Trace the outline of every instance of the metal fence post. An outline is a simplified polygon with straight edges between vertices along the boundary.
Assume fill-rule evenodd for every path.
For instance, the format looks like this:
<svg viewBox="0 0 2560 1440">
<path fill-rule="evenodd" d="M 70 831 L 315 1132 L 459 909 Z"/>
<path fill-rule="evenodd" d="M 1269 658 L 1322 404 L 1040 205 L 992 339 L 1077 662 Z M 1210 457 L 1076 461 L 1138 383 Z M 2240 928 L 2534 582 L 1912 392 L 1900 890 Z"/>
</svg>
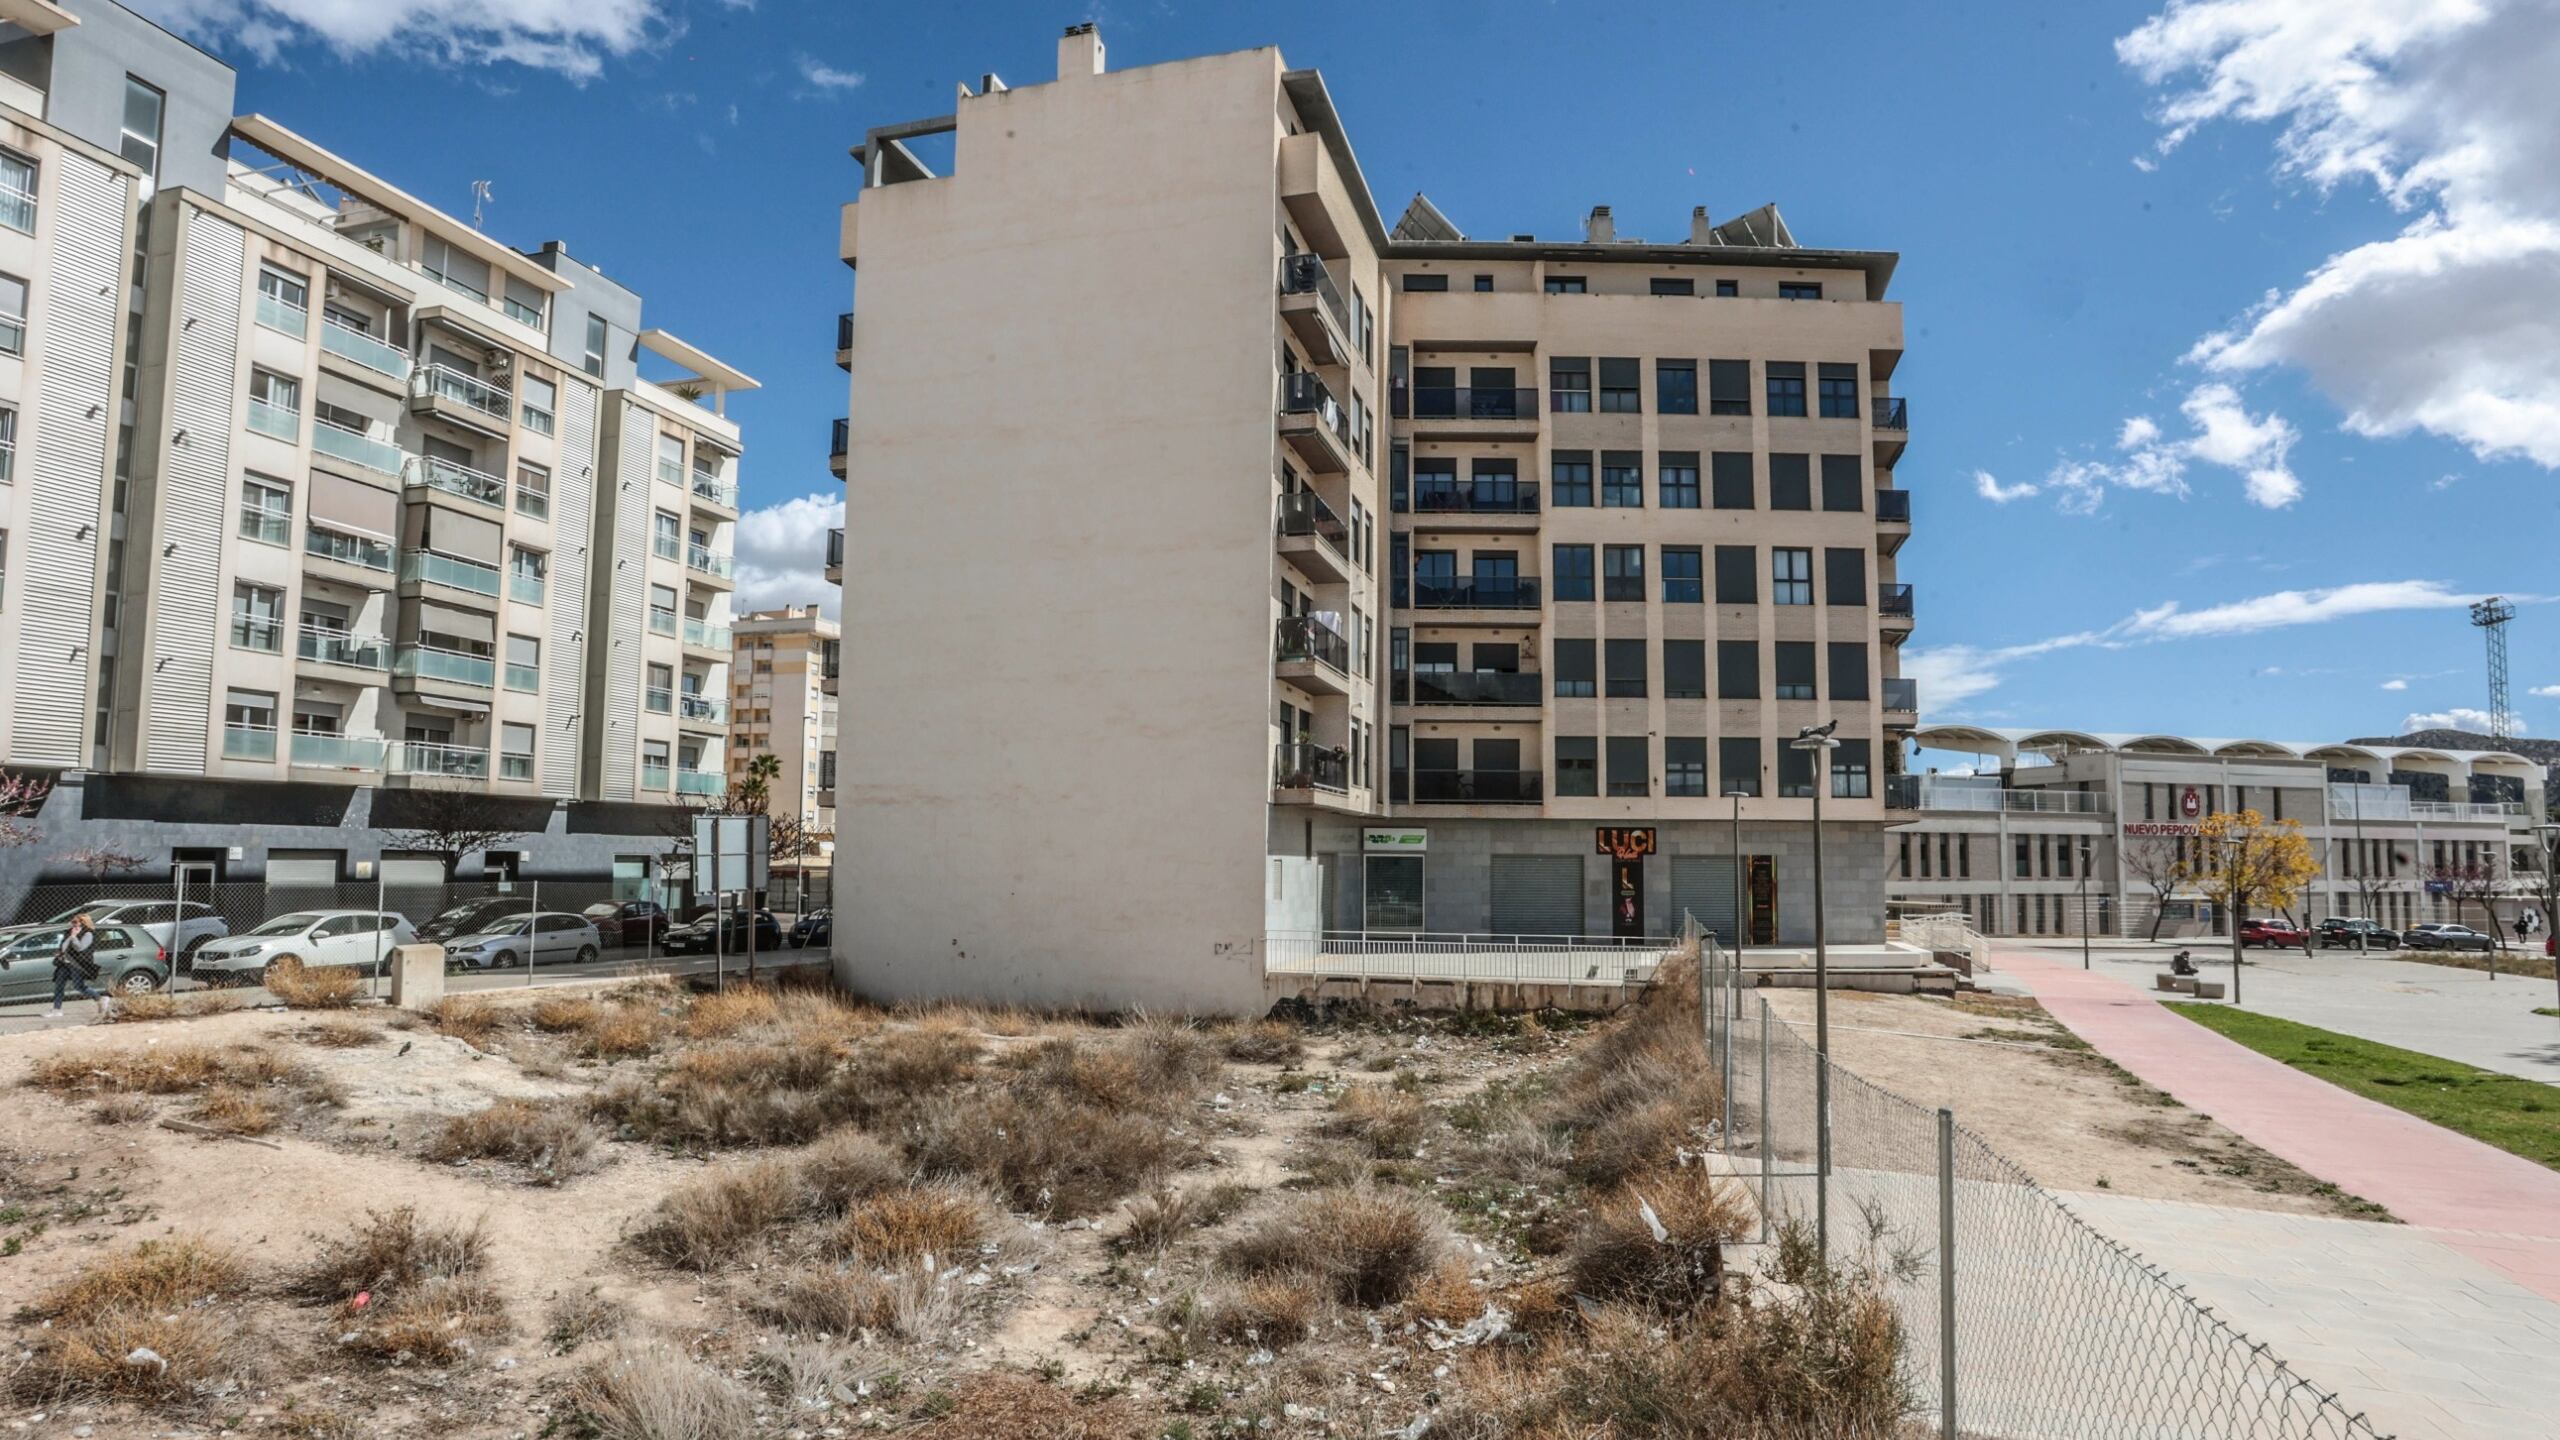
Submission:
<svg viewBox="0 0 2560 1440">
<path fill-rule="evenodd" d="M 174 902 L 171 919 L 169 964 L 170 992 L 177 993 L 177 979 L 183 947 L 182 941 L 185 928 L 185 889 L 186 865 L 181 863 L 174 866 Z"/>
<path fill-rule="evenodd" d="M 531 989 L 539 959 L 540 930 L 539 923 L 539 879 L 529 882 L 529 909 L 526 916 L 526 945 L 525 954 L 526 986 Z"/>
<path fill-rule="evenodd" d="M 1937 1132 L 1939 1211 L 1939 1302 L 1941 1414 L 1941 1440 L 1956 1440 L 1957 1430 L 1954 1179 L 1953 1111 L 1942 1107 L 1937 1112 Z"/>
<path fill-rule="evenodd" d="M 377 999 L 381 998 L 382 973 L 387 957 L 387 948 L 390 930 L 383 927 L 382 917 L 388 913 L 387 900 L 387 876 L 378 854 L 374 864 L 377 882 L 376 911 L 377 957 L 374 970 L 373 996 Z"/>
<path fill-rule="evenodd" d="M 1774 1226 L 1772 1221 L 1774 1172 L 1773 1122 L 1770 1097 L 1771 1083 L 1771 1066 L 1768 1028 L 1770 1015 L 1767 1001 L 1763 997 L 1755 1024 L 1759 1065 L 1759 1111 L 1756 1140 L 1760 1152 L 1762 1241 L 1766 1243 L 1774 1237 Z"/>
</svg>

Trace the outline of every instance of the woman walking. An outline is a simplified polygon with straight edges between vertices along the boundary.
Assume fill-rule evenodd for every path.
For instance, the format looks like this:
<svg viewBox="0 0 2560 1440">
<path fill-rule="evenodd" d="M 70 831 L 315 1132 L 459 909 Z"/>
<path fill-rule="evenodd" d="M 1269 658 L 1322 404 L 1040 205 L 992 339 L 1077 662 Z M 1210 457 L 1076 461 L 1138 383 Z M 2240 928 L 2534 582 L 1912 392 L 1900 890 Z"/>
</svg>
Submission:
<svg viewBox="0 0 2560 1440">
<path fill-rule="evenodd" d="M 96 938 L 93 922 L 84 914 L 73 917 L 54 958 L 52 1019 L 61 1019 L 66 989 L 76 988 L 79 994 L 96 1003 L 100 1022 L 110 1017 L 110 1002 L 106 996 L 93 988 L 90 982 L 98 976 L 99 968 L 95 955 Z"/>
</svg>

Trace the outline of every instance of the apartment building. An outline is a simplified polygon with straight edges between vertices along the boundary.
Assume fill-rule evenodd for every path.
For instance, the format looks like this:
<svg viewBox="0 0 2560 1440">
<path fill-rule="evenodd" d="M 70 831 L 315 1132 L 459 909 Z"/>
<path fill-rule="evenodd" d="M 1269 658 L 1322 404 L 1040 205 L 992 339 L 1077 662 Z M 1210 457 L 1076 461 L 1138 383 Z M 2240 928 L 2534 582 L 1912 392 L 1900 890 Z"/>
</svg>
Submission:
<svg viewBox="0 0 2560 1440">
<path fill-rule="evenodd" d="M 0 725 L 0 763 L 59 774 L 118 847 L 255 877 L 278 806 L 328 828 L 400 826 L 416 787 L 483 791 L 529 833 L 562 836 L 551 862 L 599 870 L 636 835 L 662 845 L 662 822 L 612 810 L 722 788 L 725 725 L 678 710 L 674 693 L 726 694 L 729 558 L 741 441 L 724 401 L 755 382 L 641 320 L 640 298 L 554 244 L 520 253 L 268 116 L 234 115 L 232 70 L 108 0 L 0 1 L 0 166 L 20 208 L 0 217 L 0 307 L 17 294 L 23 351 L 0 384 L 0 436 L 16 429 L 38 472 L 0 490 L 0 529 L 26 582 L 0 588 L 0 631 L 17 673 Z M 182 815 L 197 828 L 178 846 L 152 823 Z"/>
<path fill-rule="evenodd" d="M 733 688 L 728 709 L 730 781 L 741 780 L 748 763 L 771 754 L 781 766 L 770 803 L 773 813 L 797 817 L 811 841 L 831 840 L 835 827 L 832 786 L 838 703 L 828 671 L 839 641 L 837 625 L 812 605 L 751 612 L 735 622 L 732 666 Z"/>
<path fill-rule="evenodd" d="M 1903 343 L 1889 254 L 1801 247 L 1772 208 L 1655 244 L 1619 236 L 1604 209 L 1575 240 L 1469 239 L 1422 199 L 1387 229 L 1321 78 L 1266 48 L 1112 72 L 1090 25 L 1064 35 L 1054 84 L 961 86 L 954 113 L 869 131 L 839 250 L 861 279 L 837 337 L 852 400 L 833 447 L 849 477 L 843 567 L 846 662 L 866 676 L 862 717 L 840 738 L 842 967 L 877 992 L 1248 1007 L 1260 1003 L 1262 941 L 1271 930 L 1636 935 L 1676 930 L 1683 910 L 1768 943 L 1809 939 L 1815 790 L 1827 821 L 1831 937 L 1881 938 L 1886 793 L 1917 704 L 1896 663 L 1912 607 L 1893 565 L 1910 513 L 1892 478 L 1906 413 L 1888 386 Z M 1836 749 L 1789 749 L 1803 727 L 1838 720 Z M 1740 904 L 1732 883 L 1737 829 L 1748 867 Z"/>
<path fill-rule="evenodd" d="M 2537 888 L 2546 853 L 2532 827 L 2546 812 L 2545 774 L 2537 760 L 2508 751 L 1940 725 L 1916 732 L 1922 747 L 1981 756 L 1977 774 L 1919 774 L 1901 781 L 1918 818 L 1892 833 L 1888 854 L 1892 902 L 1903 911 L 1961 910 L 1986 934 L 2145 936 L 2158 919 L 2162 935 L 2227 933 L 2228 917 L 2214 897 L 2176 879 L 2175 861 L 2195 859 L 2199 824 L 2208 815 L 2256 808 L 2266 819 L 2298 822 L 2322 867 L 2304 907 L 2325 915 L 2368 916 L 2397 929 L 2434 920 L 2485 926 L 2484 906 L 2509 926 Z"/>
</svg>

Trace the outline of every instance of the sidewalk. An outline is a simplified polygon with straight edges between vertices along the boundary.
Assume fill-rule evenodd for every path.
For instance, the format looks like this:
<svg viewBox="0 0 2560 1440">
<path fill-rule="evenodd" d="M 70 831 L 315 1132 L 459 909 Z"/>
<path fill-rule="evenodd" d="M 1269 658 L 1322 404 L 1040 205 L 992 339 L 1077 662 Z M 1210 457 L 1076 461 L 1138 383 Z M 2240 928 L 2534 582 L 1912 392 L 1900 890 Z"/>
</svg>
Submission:
<svg viewBox="0 0 2560 1440">
<path fill-rule="evenodd" d="M 2002 950 L 1994 963 L 2033 991 L 2049 1012 L 2099 1051 L 2143 1080 L 2284 1159 L 2359 1196 L 2385 1206 L 2403 1222 L 2442 1231 L 2445 1242 L 2549 1300 L 2560 1301 L 2560 1174 L 2277 1063 L 2173 1013 L 2124 980 L 2024 950 Z"/>
</svg>

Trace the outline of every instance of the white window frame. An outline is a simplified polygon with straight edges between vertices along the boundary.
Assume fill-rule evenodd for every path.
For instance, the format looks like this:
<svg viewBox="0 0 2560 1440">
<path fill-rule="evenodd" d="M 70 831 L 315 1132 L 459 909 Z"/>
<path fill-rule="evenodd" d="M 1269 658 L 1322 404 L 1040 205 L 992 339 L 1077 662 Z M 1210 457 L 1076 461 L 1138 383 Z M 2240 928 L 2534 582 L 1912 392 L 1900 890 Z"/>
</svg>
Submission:
<svg viewBox="0 0 2560 1440">
<path fill-rule="evenodd" d="M 292 544 L 293 488 L 289 481 L 255 472 L 242 472 L 239 532 L 242 537 L 260 543 L 284 547 Z M 265 521 L 280 522 L 281 533 L 272 539 L 263 532 Z M 261 498 L 265 496 L 281 496 L 281 508 L 265 504 L 252 504 L 253 498 Z"/>
<path fill-rule="evenodd" d="M 0 146 L 0 225 L 32 235 L 38 211 L 38 185 L 40 173 L 38 161 L 15 150 Z M 23 170 L 23 180 L 12 174 L 13 170 Z"/>
<path fill-rule="evenodd" d="M 23 278 L 0 271 L 0 293 L 10 285 L 16 286 L 18 291 L 16 314 L 0 307 L 0 354 L 23 357 L 28 323 L 27 311 L 31 308 L 31 285 Z"/>
<path fill-rule="evenodd" d="M 119 123 L 120 133 L 119 153 L 144 172 L 144 193 L 148 193 L 157 183 L 165 133 L 167 96 L 165 90 L 128 73 Z M 151 131 L 147 135 L 132 129 L 132 105 L 138 94 L 149 96 L 152 103 Z M 134 153 L 137 145 L 148 152 L 148 160 Z"/>
</svg>

